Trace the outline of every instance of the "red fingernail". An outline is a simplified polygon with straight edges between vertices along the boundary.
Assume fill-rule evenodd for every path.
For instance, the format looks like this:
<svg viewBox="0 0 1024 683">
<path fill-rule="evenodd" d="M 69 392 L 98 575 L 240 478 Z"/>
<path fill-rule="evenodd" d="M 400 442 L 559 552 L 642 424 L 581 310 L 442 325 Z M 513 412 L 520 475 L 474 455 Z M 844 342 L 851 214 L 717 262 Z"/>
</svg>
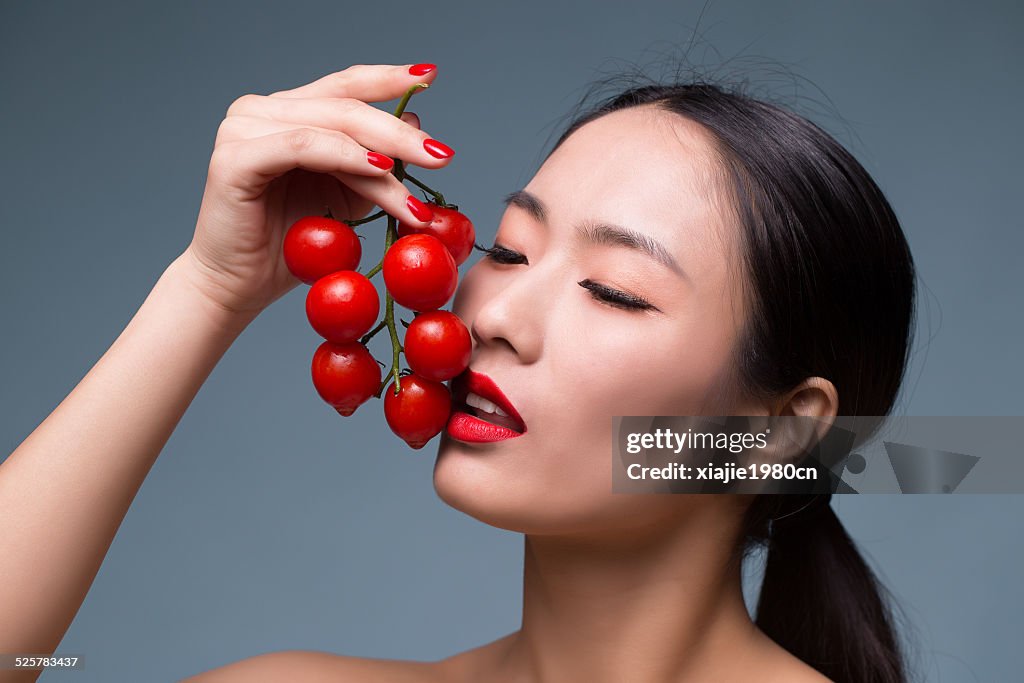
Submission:
<svg viewBox="0 0 1024 683">
<path fill-rule="evenodd" d="M 376 167 L 386 170 L 390 170 L 394 166 L 394 162 L 390 157 L 373 151 L 367 151 L 367 159 L 369 163 Z"/>
<path fill-rule="evenodd" d="M 436 65 L 427 63 L 414 64 L 409 69 L 409 74 L 416 76 L 422 76 L 427 74 L 436 69 Z"/>
<path fill-rule="evenodd" d="M 433 213 L 431 209 L 416 198 L 410 194 L 407 199 L 407 206 L 416 218 L 425 222 L 433 220 Z"/>
<path fill-rule="evenodd" d="M 445 159 L 452 157 L 455 153 L 453 149 L 442 143 L 434 139 L 429 138 L 424 141 L 423 145 L 427 152 L 436 158 Z"/>
</svg>

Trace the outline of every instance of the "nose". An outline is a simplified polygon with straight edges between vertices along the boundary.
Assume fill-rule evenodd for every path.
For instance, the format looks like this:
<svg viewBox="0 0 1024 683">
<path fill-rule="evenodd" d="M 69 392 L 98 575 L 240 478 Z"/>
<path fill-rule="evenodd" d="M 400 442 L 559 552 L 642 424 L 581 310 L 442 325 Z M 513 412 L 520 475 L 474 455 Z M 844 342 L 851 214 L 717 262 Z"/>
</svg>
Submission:
<svg viewBox="0 0 1024 683">
<path fill-rule="evenodd" d="M 553 294 L 553 282 L 544 282 L 546 276 L 538 265 L 515 275 L 508 275 L 493 283 L 473 317 L 470 330 L 476 345 L 481 349 L 502 349 L 515 353 L 518 362 L 525 364 L 533 363 L 541 356 L 546 322 L 553 308 L 550 298 Z M 486 277 L 499 277 L 490 272 Z"/>
</svg>

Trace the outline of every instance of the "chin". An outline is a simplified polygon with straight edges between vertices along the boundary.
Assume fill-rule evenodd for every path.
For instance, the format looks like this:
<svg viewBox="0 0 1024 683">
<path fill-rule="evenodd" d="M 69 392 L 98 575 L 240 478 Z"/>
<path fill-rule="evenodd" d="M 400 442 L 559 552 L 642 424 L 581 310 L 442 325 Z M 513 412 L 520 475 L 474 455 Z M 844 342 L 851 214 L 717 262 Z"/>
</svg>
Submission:
<svg viewBox="0 0 1024 683">
<path fill-rule="evenodd" d="M 434 467 L 433 482 L 435 490 L 441 500 L 451 507 L 487 525 L 514 532 L 533 535 L 570 535 L 594 530 L 608 525 L 607 521 L 602 524 L 600 511 L 575 504 L 568 491 L 564 490 L 557 494 L 543 487 L 529 486 L 522 480 L 509 482 L 494 470 L 487 467 L 485 458 L 468 456 L 459 452 L 457 443 L 450 448 L 442 448 Z"/>
<path fill-rule="evenodd" d="M 442 433 L 433 472 L 433 485 L 440 499 L 453 508 L 490 526 L 520 533 L 539 535 L 562 535 L 591 534 L 614 529 L 642 517 L 644 506 L 635 498 L 610 494 L 610 485 L 603 477 L 596 480 L 551 482 L 531 478 L 521 453 L 502 453 L 499 447 L 468 445 Z M 658 499 L 647 498 L 648 507 Z"/>
<path fill-rule="evenodd" d="M 519 498 L 522 494 L 493 467 L 486 455 L 466 452 L 462 449 L 470 448 L 444 435 L 442 440 L 433 472 L 433 484 L 438 497 L 451 507 L 489 525 L 511 531 L 524 532 L 526 527 L 523 511 L 530 508 Z"/>
</svg>

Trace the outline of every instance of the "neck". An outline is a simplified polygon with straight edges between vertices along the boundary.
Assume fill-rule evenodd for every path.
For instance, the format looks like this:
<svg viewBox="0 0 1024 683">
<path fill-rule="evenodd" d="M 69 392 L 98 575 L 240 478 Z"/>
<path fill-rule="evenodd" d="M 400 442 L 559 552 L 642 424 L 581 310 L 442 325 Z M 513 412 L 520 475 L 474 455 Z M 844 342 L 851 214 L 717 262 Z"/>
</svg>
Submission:
<svg viewBox="0 0 1024 683">
<path fill-rule="evenodd" d="M 732 542 L 739 528 L 719 512 L 702 519 L 694 509 L 688 517 L 648 528 L 596 537 L 525 536 L 523 619 L 521 630 L 510 640 L 504 661 L 521 678 L 536 681 L 585 680 L 592 683 L 627 680 L 642 683 L 718 678 L 726 664 L 758 637 L 743 601 L 741 565 L 732 555 Z"/>
</svg>

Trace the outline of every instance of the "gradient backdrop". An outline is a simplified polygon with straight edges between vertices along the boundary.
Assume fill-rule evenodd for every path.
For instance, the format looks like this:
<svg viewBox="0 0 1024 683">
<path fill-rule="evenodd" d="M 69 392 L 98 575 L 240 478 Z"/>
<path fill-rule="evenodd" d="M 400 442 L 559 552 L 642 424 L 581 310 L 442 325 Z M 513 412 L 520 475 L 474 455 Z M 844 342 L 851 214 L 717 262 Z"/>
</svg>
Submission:
<svg viewBox="0 0 1024 683">
<path fill-rule="evenodd" d="M 426 129 L 459 152 L 435 183 L 476 222 L 481 240 L 489 245 L 499 220 L 501 195 L 527 183 L 561 120 L 590 80 L 632 63 L 649 66 L 680 52 L 698 30 L 691 61 L 722 66 L 718 74 L 745 74 L 834 133 L 873 173 L 903 222 L 923 279 L 919 338 L 900 411 L 921 415 L 1021 415 L 1022 212 L 1022 8 L 1016 3 L 739 2 L 567 3 L 422 3 L 392 2 L 1 3 L 0 8 L 0 226 L 0 294 L 4 325 L 0 363 L 0 457 L 6 457 L 69 392 L 119 335 L 168 263 L 186 247 L 193 232 L 216 128 L 235 97 L 292 87 L 355 63 L 438 63 L 437 84 L 412 102 Z M 90 593 L 57 652 L 87 656 L 83 672 L 45 673 L 43 681 L 169 681 L 262 652 L 310 648 L 375 658 L 437 659 L 505 635 L 519 626 L 522 536 L 486 526 L 443 505 L 431 487 L 435 443 L 415 453 L 389 433 L 377 403 L 343 421 L 313 392 L 308 361 L 320 340 L 306 323 L 302 286 L 267 309 L 231 348 L 190 407 L 132 505 Z M 839 496 L 833 504 L 915 623 L 921 673 L 931 681 L 1016 681 L 1023 618 L 1021 497 Z"/>
</svg>

